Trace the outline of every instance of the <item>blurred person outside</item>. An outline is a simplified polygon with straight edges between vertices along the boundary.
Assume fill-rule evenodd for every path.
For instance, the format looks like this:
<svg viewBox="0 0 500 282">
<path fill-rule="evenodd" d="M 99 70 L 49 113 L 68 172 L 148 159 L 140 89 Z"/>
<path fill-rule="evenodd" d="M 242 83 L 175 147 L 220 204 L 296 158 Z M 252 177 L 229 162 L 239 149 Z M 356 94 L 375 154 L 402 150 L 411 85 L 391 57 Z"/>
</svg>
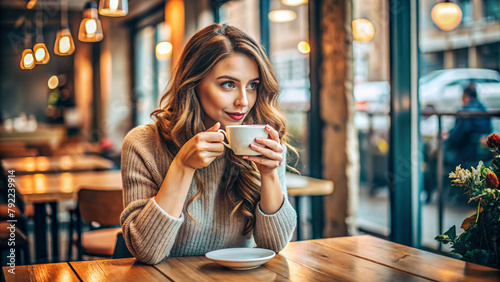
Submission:
<svg viewBox="0 0 500 282">
<path fill-rule="evenodd" d="M 469 167 L 480 160 L 487 160 L 490 156 L 487 149 L 482 150 L 480 142 L 483 136 L 486 136 L 492 132 L 491 117 L 456 117 L 454 127 L 448 132 L 442 133 L 443 140 L 445 138 L 443 149 L 443 158 L 444 174 L 440 177 L 445 185 L 448 185 L 448 172 L 452 170 L 459 165 L 463 167 Z M 426 165 L 424 169 L 425 178 L 424 187 L 426 194 L 425 199 L 427 203 L 431 202 L 431 194 L 436 186 L 437 172 L 437 156 L 438 152 L 437 147 L 427 142 L 424 146 L 424 159 Z M 471 82 L 463 88 L 462 97 L 461 97 L 463 105 L 457 112 L 486 112 L 486 108 L 477 98 L 475 83 Z"/>
<path fill-rule="evenodd" d="M 445 168 L 454 167 L 460 164 L 465 168 L 467 162 L 476 162 L 488 156 L 488 154 L 482 154 L 480 148 L 480 141 L 482 136 L 490 134 L 492 130 L 491 117 L 457 117 L 455 124 L 449 133 L 449 135 L 444 144 L 444 156 Z M 477 99 L 477 91 L 474 83 L 470 83 L 467 87 L 464 88 L 462 96 L 463 106 L 458 112 L 480 112 L 487 113 L 485 106 Z"/>
</svg>

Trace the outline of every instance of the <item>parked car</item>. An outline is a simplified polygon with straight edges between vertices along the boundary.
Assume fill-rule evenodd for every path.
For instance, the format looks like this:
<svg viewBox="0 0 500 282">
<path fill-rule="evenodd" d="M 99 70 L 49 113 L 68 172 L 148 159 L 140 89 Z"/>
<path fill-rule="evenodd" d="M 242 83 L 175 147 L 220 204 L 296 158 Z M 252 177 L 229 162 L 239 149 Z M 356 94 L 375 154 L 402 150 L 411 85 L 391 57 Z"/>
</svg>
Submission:
<svg viewBox="0 0 500 282">
<path fill-rule="evenodd" d="M 434 71 L 419 79 L 419 98 L 422 108 L 431 107 L 438 111 L 454 111 L 459 109 L 462 105 L 461 99 L 463 88 L 472 82 L 476 84 L 476 88 L 478 95 L 478 99 L 484 104 L 487 109 L 500 109 L 500 73 L 494 70 L 482 69 L 465 68 L 463 69 L 450 69 Z"/>
</svg>

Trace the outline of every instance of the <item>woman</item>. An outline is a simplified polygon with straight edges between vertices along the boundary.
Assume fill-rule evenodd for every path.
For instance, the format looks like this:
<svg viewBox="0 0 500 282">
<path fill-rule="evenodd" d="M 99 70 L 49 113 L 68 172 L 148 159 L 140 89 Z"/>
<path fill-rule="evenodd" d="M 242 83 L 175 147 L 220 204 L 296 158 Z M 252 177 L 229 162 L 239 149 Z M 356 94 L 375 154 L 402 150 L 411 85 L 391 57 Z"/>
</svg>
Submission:
<svg viewBox="0 0 500 282">
<path fill-rule="evenodd" d="M 232 247 L 251 247 L 254 241 L 258 247 L 271 249 L 278 252 L 290 241 L 296 224 L 296 213 L 287 199 L 284 181 L 286 146 L 295 151 L 286 141 L 285 119 L 277 108 L 279 88 L 270 63 L 259 44 L 239 29 L 228 25 L 213 24 L 200 31 L 191 38 L 184 49 L 168 89 L 160 101 L 160 107 L 151 114 L 156 121 L 154 125 L 139 126 L 130 131 L 124 141 L 122 152 L 122 172 L 125 208 L 121 217 L 123 235 L 128 248 L 137 259 L 148 264 L 157 264 L 168 256 L 183 256 L 202 255 L 211 250 Z M 252 146 L 261 156 L 236 156 L 231 150 L 225 150 L 222 142 L 225 136 L 216 130 L 231 125 L 244 124 L 267 124 L 269 139 L 256 139 L 264 147 Z"/>
</svg>

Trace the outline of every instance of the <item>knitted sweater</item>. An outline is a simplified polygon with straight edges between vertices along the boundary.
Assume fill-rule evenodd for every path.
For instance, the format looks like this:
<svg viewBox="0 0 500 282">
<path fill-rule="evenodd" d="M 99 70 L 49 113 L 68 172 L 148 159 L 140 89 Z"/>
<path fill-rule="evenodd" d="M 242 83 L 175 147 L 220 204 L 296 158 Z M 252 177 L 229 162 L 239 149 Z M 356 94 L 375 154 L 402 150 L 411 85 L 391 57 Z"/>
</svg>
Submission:
<svg viewBox="0 0 500 282">
<path fill-rule="evenodd" d="M 254 229 L 246 235 L 241 235 L 246 221 L 238 211 L 231 217 L 232 206 L 227 205 L 223 198 L 223 187 L 219 187 L 226 163 L 224 154 L 218 157 L 208 166 L 198 171 L 205 186 L 203 194 L 189 206 L 189 212 L 199 223 L 194 222 L 184 213 L 187 201 L 193 197 L 197 191 L 197 179 L 193 178 L 180 218 L 171 216 L 158 205 L 154 198 L 162 184 L 172 160 L 167 152 L 172 146 L 161 140 L 155 125 L 147 125 L 134 128 L 125 137 L 122 149 L 121 171 L 123 182 L 125 208 L 121 215 L 121 223 L 124 239 L 129 250 L 137 259 L 147 264 L 156 264 L 169 256 L 197 256 L 216 249 L 235 247 L 252 247 L 256 243 L 257 247 L 270 249 L 278 252 L 284 248 L 290 240 L 296 225 L 296 213 L 288 200 L 284 181 L 285 161 L 277 168 L 285 201 L 276 213 L 269 215 L 261 211 L 259 203 L 254 213 L 256 217 Z"/>
</svg>

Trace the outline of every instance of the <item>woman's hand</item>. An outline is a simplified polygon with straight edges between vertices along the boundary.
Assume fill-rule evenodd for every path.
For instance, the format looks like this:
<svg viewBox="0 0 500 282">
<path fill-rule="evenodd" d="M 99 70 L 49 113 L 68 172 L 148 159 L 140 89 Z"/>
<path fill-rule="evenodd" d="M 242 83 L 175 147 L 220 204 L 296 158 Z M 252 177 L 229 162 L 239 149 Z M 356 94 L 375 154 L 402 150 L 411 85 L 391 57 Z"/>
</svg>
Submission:
<svg viewBox="0 0 500 282">
<path fill-rule="evenodd" d="M 224 139 L 224 135 L 216 130 L 220 129 L 220 124 L 218 121 L 214 126 L 203 132 L 197 134 L 184 144 L 175 158 L 176 161 L 183 166 L 194 170 L 206 167 L 220 155 L 224 152 L 224 145 L 221 143 Z"/>
<path fill-rule="evenodd" d="M 255 141 L 260 144 L 264 145 L 266 147 L 261 147 L 254 144 L 249 145 L 253 150 L 258 152 L 262 154 L 261 156 L 243 156 L 243 158 L 254 162 L 262 175 L 268 174 L 274 172 L 275 170 L 280 164 L 283 158 L 282 157 L 283 148 L 280 142 L 279 135 L 277 131 L 267 124 L 265 128 L 269 135 L 270 138 L 267 139 L 258 137 Z"/>
</svg>

